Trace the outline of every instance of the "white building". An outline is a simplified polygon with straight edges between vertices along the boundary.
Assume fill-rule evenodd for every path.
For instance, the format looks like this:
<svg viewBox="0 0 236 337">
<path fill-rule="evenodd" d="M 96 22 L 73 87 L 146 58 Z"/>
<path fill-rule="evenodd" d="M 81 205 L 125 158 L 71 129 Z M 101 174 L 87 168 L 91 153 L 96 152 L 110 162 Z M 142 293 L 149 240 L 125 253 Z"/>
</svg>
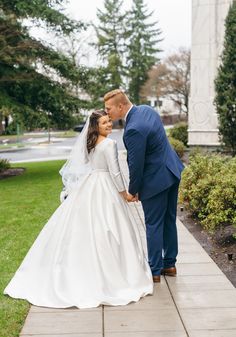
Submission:
<svg viewBox="0 0 236 337">
<path fill-rule="evenodd" d="M 228 10 L 232 0 L 192 0 L 192 37 L 191 60 L 191 84 L 189 110 L 189 145 L 201 145 L 212 146 L 219 145 L 218 128 L 218 123 L 216 111 L 213 103 L 215 95 L 214 86 L 214 81 L 216 77 L 222 51 L 224 36 L 224 25 Z"/>
</svg>

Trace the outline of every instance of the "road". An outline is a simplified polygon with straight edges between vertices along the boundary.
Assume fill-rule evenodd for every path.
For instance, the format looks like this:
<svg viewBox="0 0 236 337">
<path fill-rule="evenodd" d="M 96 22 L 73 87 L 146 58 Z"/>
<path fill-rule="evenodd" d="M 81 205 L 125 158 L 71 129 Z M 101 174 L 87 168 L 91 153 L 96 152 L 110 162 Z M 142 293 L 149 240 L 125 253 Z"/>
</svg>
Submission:
<svg viewBox="0 0 236 337">
<path fill-rule="evenodd" d="M 76 139 L 76 137 L 68 138 L 60 138 L 52 137 L 52 144 L 47 144 L 47 136 L 40 138 L 40 144 L 35 144 L 36 139 L 32 140 L 32 145 L 28 146 L 30 147 L 20 149 L 3 152 L 0 153 L 0 158 L 7 159 L 12 163 L 23 162 L 50 160 L 63 159 L 67 159 L 67 158 Z M 115 129 L 109 137 L 117 141 L 118 149 L 120 150 L 124 149 L 122 138 L 123 134 L 123 130 L 117 130 Z"/>
</svg>

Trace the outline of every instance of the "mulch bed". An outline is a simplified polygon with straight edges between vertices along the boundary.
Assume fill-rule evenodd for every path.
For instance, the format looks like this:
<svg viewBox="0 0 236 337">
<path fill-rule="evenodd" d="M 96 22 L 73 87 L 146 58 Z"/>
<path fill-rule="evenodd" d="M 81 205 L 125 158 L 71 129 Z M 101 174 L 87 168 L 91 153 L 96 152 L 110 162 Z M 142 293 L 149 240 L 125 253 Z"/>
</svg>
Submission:
<svg viewBox="0 0 236 337">
<path fill-rule="evenodd" d="M 184 209 L 182 212 L 178 206 L 178 217 L 180 220 L 205 250 L 231 282 L 236 288 L 236 239 L 233 238 L 232 234 L 236 232 L 236 228 L 231 225 L 226 226 L 222 228 L 216 230 L 215 234 L 210 234 L 204 230 L 198 221 L 192 217 L 189 211 Z"/>
<path fill-rule="evenodd" d="M 11 177 L 20 175 L 24 173 L 25 169 L 26 168 L 9 168 L 9 169 L 2 171 L 0 171 L 0 180 L 3 179 L 9 178 Z"/>
</svg>

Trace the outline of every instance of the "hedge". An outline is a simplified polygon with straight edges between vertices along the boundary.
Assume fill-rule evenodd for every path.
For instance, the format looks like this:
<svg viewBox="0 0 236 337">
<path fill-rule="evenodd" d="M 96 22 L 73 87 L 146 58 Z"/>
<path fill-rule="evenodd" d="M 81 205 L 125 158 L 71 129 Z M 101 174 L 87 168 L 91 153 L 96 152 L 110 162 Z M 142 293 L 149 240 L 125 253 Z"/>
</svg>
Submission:
<svg viewBox="0 0 236 337">
<path fill-rule="evenodd" d="M 231 225 L 236 226 L 236 158 L 226 157 L 226 156 L 202 154 L 191 155 L 189 164 L 183 172 L 181 182 L 179 199 L 180 203 L 184 203 L 193 215 L 197 217 L 204 228 L 212 232 L 219 226 Z"/>
<path fill-rule="evenodd" d="M 175 123 L 174 127 L 169 130 L 169 136 L 176 139 L 180 141 L 186 146 L 187 146 L 188 140 L 188 130 L 187 132 L 188 127 L 187 123 L 183 122 L 181 122 L 176 124 Z"/>
</svg>

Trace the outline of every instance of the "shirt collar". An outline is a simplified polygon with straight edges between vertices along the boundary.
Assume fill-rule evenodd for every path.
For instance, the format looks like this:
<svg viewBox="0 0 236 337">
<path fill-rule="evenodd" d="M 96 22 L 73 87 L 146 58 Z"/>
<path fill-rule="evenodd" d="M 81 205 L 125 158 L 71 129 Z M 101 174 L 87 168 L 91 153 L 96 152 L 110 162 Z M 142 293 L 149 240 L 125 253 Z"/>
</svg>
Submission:
<svg viewBox="0 0 236 337">
<path fill-rule="evenodd" d="M 128 115 L 133 106 L 133 103 L 131 106 L 124 117 L 125 122 L 126 120 Z"/>
</svg>

